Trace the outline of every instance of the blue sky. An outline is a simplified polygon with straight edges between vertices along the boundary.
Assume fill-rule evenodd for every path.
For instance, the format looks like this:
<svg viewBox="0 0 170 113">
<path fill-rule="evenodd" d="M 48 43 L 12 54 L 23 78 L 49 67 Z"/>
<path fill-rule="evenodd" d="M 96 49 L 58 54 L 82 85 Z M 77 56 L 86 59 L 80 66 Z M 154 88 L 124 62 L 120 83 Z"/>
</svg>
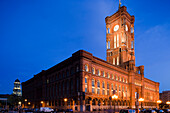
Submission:
<svg viewBox="0 0 170 113">
<path fill-rule="evenodd" d="M 12 93 L 13 87 L 13 83 L 17 78 L 22 82 L 26 81 L 42 70 L 45 70 L 71 56 L 75 52 L 81 49 L 85 50 L 102 59 L 106 60 L 106 46 L 105 39 L 106 41 L 105 17 L 114 14 L 118 9 L 118 0 L 47 0 L 0 0 L 0 46 L 1 50 L 0 59 L 0 93 L 6 94 L 7 93 Z M 166 90 L 170 90 L 169 81 L 170 77 L 169 75 L 170 71 L 169 67 L 170 61 L 170 36 L 170 17 L 169 13 L 170 9 L 169 5 L 170 1 L 168 0 L 122 0 L 122 5 L 127 6 L 127 9 L 130 14 L 135 16 L 135 46 L 136 66 L 143 65 L 145 66 L 145 77 L 155 81 L 160 82 L 160 91 Z"/>
</svg>

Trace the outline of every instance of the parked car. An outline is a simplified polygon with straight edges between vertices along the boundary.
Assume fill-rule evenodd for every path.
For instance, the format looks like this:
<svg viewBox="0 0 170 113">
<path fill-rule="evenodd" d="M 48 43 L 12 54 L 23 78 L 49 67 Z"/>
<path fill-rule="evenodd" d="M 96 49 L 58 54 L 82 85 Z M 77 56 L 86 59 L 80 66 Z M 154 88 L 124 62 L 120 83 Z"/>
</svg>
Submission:
<svg viewBox="0 0 170 113">
<path fill-rule="evenodd" d="M 166 113 L 170 113 L 170 109 L 164 109 L 162 110 Z"/>
<path fill-rule="evenodd" d="M 122 109 L 121 108 L 120 113 L 136 113 L 136 110 L 132 109 Z"/>
<path fill-rule="evenodd" d="M 67 109 L 66 112 L 70 112 L 73 113 L 73 110 L 71 109 Z"/>
<path fill-rule="evenodd" d="M 164 113 L 164 111 L 162 110 L 156 109 L 158 110 L 154 110 L 158 113 Z"/>
<path fill-rule="evenodd" d="M 48 107 L 41 107 L 40 110 L 40 112 L 54 112 L 54 110 Z"/>
<path fill-rule="evenodd" d="M 143 112 L 147 109 L 142 109 L 141 108 L 140 113 L 145 113 Z"/>
<path fill-rule="evenodd" d="M 149 110 L 145 110 L 144 113 L 158 113 L 154 110 L 150 109 Z"/>
</svg>

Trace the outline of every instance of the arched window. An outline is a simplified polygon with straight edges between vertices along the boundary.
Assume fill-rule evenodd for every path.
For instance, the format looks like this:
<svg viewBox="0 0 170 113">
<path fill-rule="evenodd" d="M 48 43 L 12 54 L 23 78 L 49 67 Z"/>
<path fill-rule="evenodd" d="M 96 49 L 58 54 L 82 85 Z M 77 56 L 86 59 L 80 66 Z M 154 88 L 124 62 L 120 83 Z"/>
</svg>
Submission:
<svg viewBox="0 0 170 113">
<path fill-rule="evenodd" d="M 95 81 L 96 80 L 92 79 L 92 93 L 95 93 Z"/>
<path fill-rule="evenodd" d="M 86 63 L 85 67 L 85 71 L 88 72 L 88 65 Z"/>
<path fill-rule="evenodd" d="M 103 80 L 102 84 L 102 88 L 105 88 L 105 82 Z"/>
<path fill-rule="evenodd" d="M 107 78 L 110 78 L 110 74 L 108 72 L 107 74 Z"/>
<path fill-rule="evenodd" d="M 111 73 L 111 78 L 114 79 L 113 73 L 112 75 Z"/>
<path fill-rule="evenodd" d="M 103 70 L 103 77 L 105 77 L 105 72 Z"/>
<path fill-rule="evenodd" d="M 97 72 L 98 76 L 100 76 L 100 70 L 99 69 L 97 70 L 98 74 Z"/>
<path fill-rule="evenodd" d="M 92 74 L 95 74 L 95 69 L 96 68 L 92 67 Z"/>
</svg>

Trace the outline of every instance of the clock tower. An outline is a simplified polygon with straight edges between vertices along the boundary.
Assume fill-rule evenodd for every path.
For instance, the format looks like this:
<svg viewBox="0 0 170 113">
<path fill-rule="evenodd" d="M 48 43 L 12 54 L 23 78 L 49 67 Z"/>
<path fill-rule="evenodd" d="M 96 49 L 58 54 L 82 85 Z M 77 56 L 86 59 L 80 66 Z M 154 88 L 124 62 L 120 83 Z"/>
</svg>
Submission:
<svg viewBox="0 0 170 113">
<path fill-rule="evenodd" d="M 106 32 L 107 32 L 106 36 L 107 54 L 107 58 L 106 58 L 108 62 L 114 65 L 118 65 L 122 67 L 126 67 L 129 61 L 133 61 L 134 66 L 135 64 L 134 46 L 134 23 L 135 19 L 134 16 L 132 16 L 127 12 L 127 8 L 124 6 L 118 8 L 120 9 L 114 14 L 105 18 L 106 26 Z"/>
</svg>

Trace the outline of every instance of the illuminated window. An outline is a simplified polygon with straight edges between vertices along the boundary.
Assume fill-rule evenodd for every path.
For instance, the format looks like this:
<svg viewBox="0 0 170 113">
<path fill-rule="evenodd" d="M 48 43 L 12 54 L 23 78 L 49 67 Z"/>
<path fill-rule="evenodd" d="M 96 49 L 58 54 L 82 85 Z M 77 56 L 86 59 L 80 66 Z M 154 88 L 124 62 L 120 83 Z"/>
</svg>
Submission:
<svg viewBox="0 0 170 113">
<path fill-rule="evenodd" d="M 92 93 L 95 93 L 95 81 L 96 80 L 92 79 Z"/>
<path fill-rule="evenodd" d="M 111 75 L 111 79 L 114 79 L 114 77 L 112 73 Z"/>
<path fill-rule="evenodd" d="M 113 96 L 113 89 L 114 91 L 113 85 L 112 83 L 111 86 L 111 93 Z"/>
<path fill-rule="evenodd" d="M 116 48 L 116 34 L 114 37 L 114 48 Z"/>
<path fill-rule="evenodd" d="M 117 33 L 117 47 L 119 47 L 119 35 Z"/>
<path fill-rule="evenodd" d="M 108 72 L 107 74 L 107 78 L 110 78 L 110 74 Z"/>
<path fill-rule="evenodd" d="M 85 65 L 85 71 L 88 72 L 88 67 L 89 66 Z"/>
<path fill-rule="evenodd" d="M 103 70 L 103 77 L 105 77 L 105 72 Z"/>
<path fill-rule="evenodd" d="M 116 80 L 118 80 L 117 74 L 116 76 Z"/>
<path fill-rule="evenodd" d="M 92 74 L 95 74 L 95 68 L 93 66 L 92 70 Z"/>
<path fill-rule="evenodd" d="M 119 75 L 119 81 L 121 81 L 121 77 Z"/>
<path fill-rule="evenodd" d="M 113 65 L 115 65 L 115 58 L 113 58 Z"/>
<path fill-rule="evenodd" d="M 117 65 L 119 65 L 119 55 L 117 58 Z"/>
<path fill-rule="evenodd" d="M 98 71 L 98 76 L 100 76 L 100 70 L 98 68 L 97 73 Z"/>
</svg>

